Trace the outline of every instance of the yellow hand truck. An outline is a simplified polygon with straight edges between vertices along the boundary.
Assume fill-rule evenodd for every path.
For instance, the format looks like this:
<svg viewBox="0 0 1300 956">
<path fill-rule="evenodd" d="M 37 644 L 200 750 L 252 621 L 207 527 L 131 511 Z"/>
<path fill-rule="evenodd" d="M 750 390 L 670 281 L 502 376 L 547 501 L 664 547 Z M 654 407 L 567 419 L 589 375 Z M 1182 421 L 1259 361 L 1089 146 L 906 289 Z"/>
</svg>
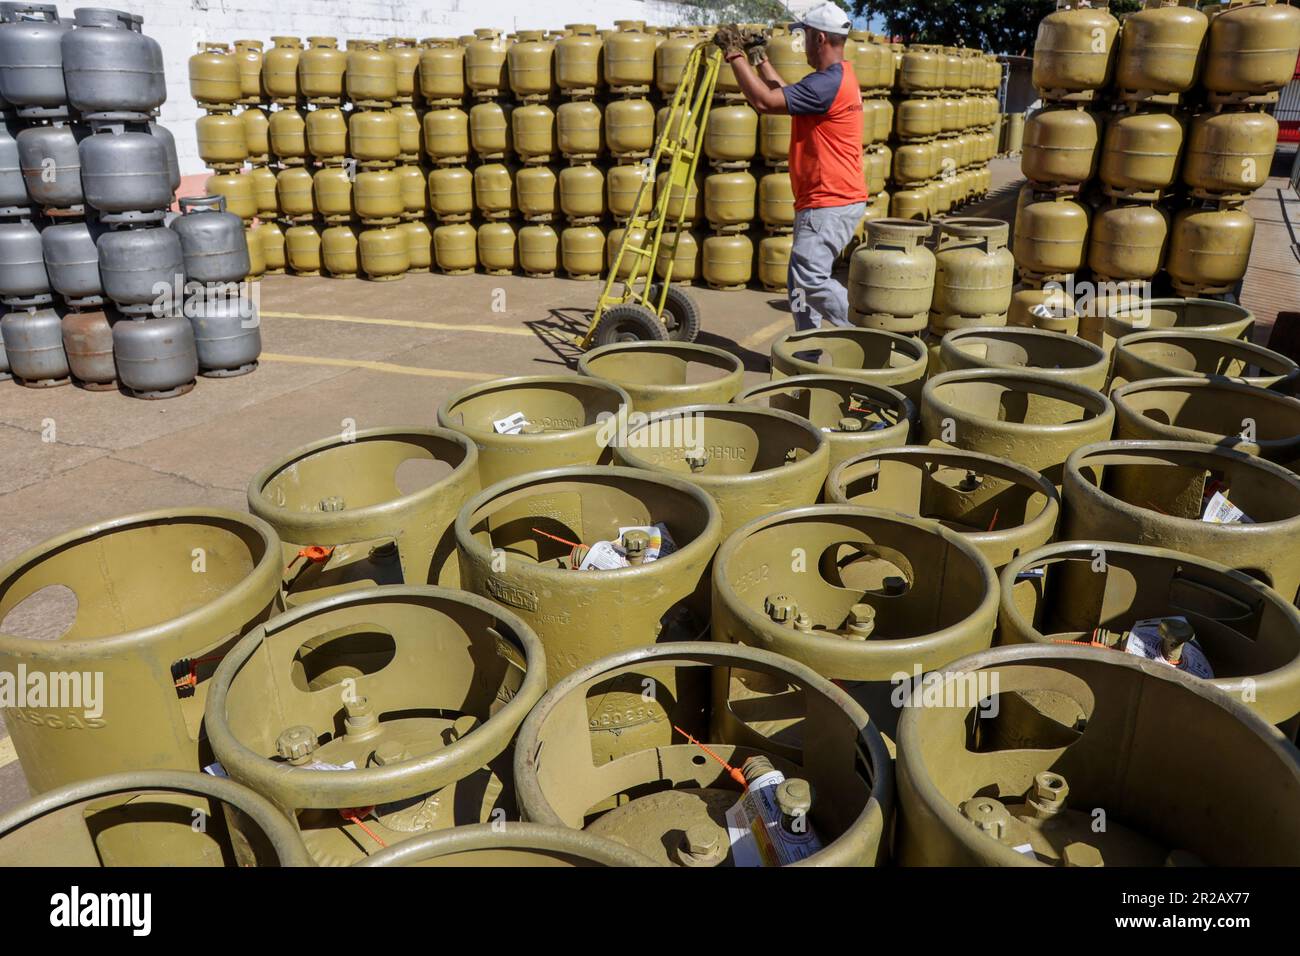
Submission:
<svg viewBox="0 0 1300 956">
<path fill-rule="evenodd" d="M 686 198 L 693 187 L 723 53 L 708 40 L 692 49 L 672 99 L 664 127 L 649 158 L 644 161 L 644 172 L 634 208 L 636 212 L 627 224 L 586 334 L 575 338 L 580 348 L 642 340 L 694 341 L 700 329 L 699 307 L 685 290 L 671 283 L 679 237 L 685 226 Z M 654 190 L 661 162 L 666 162 L 667 182 L 648 214 L 642 213 L 646 190 Z M 661 244 L 666 254 L 662 277 L 655 279 Z M 630 265 L 623 267 L 624 257 L 630 257 Z"/>
</svg>

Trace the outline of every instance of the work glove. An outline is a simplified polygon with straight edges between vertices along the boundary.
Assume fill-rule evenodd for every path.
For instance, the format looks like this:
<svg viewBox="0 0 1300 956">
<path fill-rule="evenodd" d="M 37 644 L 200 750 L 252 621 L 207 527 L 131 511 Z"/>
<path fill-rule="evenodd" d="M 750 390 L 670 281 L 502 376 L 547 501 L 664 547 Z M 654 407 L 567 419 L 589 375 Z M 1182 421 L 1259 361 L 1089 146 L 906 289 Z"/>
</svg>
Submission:
<svg viewBox="0 0 1300 956">
<path fill-rule="evenodd" d="M 746 55 L 751 65 L 756 69 L 768 59 L 767 52 L 767 37 L 763 31 L 754 31 L 743 34 L 744 47 Z"/>
<path fill-rule="evenodd" d="M 713 43 L 721 49 L 725 59 L 729 59 L 733 54 L 745 52 L 745 37 L 735 23 L 719 25 L 713 37 Z"/>
</svg>

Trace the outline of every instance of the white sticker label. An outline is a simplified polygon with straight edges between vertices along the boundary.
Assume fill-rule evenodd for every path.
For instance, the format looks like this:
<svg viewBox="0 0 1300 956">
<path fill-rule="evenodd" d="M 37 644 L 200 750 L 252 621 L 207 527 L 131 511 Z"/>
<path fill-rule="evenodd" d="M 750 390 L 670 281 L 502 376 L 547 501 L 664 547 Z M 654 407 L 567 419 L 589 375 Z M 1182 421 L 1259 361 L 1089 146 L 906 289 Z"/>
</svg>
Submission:
<svg viewBox="0 0 1300 956">
<path fill-rule="evenodd" d="M 612 570 L 628 567 L 629 563 L 612 542 L 602 540 L 595 543 L 588 552 L 579 567 L 579 571 L 598 570 Z"/>
<path fill-rule="evenodd" d="M 1165 658 L 1159 628 L 1162 620 L 1176 620 L 1186 622 L 1186 618 L 1181 616 L 1171 616 L 1167 618 L 1157 618 L 1138 621 L 1133 625 L 1124 649 L 1127 653 L 1147 659 L 1160 662 L 1203 679 L 1213 679 L 1213 671 L 1202 649 L 1197 645 L 1189 642 L 1182 645 L 1181 660 L 1177 665 Z"/>
<path fill-rule="evenodd" d="M 777 801 L 777 788 L 786 778 L 778 771 L 772 771 L 753 780 L 740 800 L 727 811 L 726 816 L 733 863 L 737 867 L 783 866 L 807 858 L 823 847 L 809 823 L 803 833 L 790 833 L 781 824 L 781 814 Z"/>
<path fill-rule="evenodd" d="M 1025 843 L 1011 848 L 1016 852 L 1031 858 L 1037 860 L 1036 854 L 1029 843 Z"/>
<path fill-rule="evenodd" d="M 215 762 L 202 768 L 204 772 L 215 777 L 227 778 L 228 775 L 223 766 L 218 762 Z"/>
<path fill-rule="evenodd" d="M 527 419 L 522 412 L 515 412 L 506 418 L 499 420 L 495 420 L 493 424 L 495 431 L 500 434 L 508 434 L 512 435 L 519 434 L 528 423 Z"/>
<path fill-rule="evenodd" d="M 339 765 L 317 760 L 305 765 L 305 769 L 333 771 L 352 770 L 357 769 L 354 761 L 350 760 L 345 764 Z"/>
<path fill-rule="evenodd" d="M 1242 510 L 1233 505 L 1221 491 L 1215 491 L 1208 500 L 1201 520 L 1210 523 L 1227 524 L 1234 523 L 1251 524 L 1255 523 Z"/>
</svg>

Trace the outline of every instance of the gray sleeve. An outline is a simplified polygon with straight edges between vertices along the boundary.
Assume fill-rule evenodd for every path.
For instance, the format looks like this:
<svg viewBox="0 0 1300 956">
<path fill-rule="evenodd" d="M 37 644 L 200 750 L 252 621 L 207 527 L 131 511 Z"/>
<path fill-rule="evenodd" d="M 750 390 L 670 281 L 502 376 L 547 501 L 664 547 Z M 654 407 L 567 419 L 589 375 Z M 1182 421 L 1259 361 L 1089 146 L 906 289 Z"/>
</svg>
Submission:
<svg viewBox="0 0 1300 956">
<path fill-rule="evenodd" d="M 843 72 L 838 63 L 825 70 L 812 73 L 795 83 L 783 87 L 788 112 L 792 115 L 823 115 L 828 112 L 836 97 L 842 82 Z"/>
</svg>

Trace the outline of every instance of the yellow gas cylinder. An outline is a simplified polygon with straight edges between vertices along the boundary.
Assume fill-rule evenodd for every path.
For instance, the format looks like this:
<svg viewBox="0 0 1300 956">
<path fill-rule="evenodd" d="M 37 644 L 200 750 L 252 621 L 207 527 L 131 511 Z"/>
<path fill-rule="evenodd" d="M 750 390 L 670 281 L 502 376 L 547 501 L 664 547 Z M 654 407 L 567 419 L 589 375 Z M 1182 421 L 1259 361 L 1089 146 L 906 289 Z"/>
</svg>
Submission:
<svg viewBox="0 0 1300 956">
<path fill-rule="evenodd" d="M 486 222 L 479 227 L 477 239 L 478 257 L 486 273 L 492 275 L 508 275 L 513 273 L 517 266 L 517 244 L 515 230 L 509 222 Z"/>
<path fill-rule="evenodd" d="M 1119 22 L 1104 7 L 1095 8 L 1086 0 L 1076 0 L 1059 8 L 1040 20 L 1034 50 L 1031 82 L 1047 100 L 1090 100 L 1110 83 L 1118 47 Z"/>
<path fill-rule="evenodd" d="M 266 110 L 259 107 L 251 106 L 243 109 L 238 115 L 244 130 L 245 139 L 249 162 L 253 164 L 267 164 L 270 158 L 269 116 Z"/>
<path fill-rule="evenodd" d="M 892 166 L 892 152 L 888 146 L 882 145 L 870 147 L 864 154 L 863 159 L 864 179 L 869 195 L 874 196 L 885 191 Z"/>
<path fill-rule="evenodd" d="M 190 94 L 200 107 L 209 110 L 230 111 L 242 96 L 238 61 L 232 53 L 228 45 L 221 43 L 200 43 L 196 54 L 190 57 L 188 64 Z"/>
<path fill-rule="evenodd" d="M 675 233 L 665 229 L 655 263 L 655 275 L 662 280 L 666 278 L 672 283 L 690 284 L 699 275 L 700 257 L 700 246 L 694 234 L 686 227 Z M 668 277 L 668 264 L 672 262 L 671 278 Z"/>
<path fill-rule="evenodd" d="M 429 272 L 433 261 L 432 242 L 432 234 L 428 226 L 422 221 L 403 222 L 398 228 L 406 242 L 409 266 L 407 272 L 424 273 Z"/>
<path fill-rule="evenodd" d="M 477 230 L 468 223 L 439 224 L 433 231 L 435 261 L 440 271 L 452 275 L 472 274 L 477 268 Z"/>
<path fill-rule="evenodd" d="M 308 48 L 301 54 L 298 64 L 298 77 L 300 92 L 309 102 L 322 105 L 337 105 L 341 103 L 345 88 L 344 79 L 348 59 L 347 54 L 338 48 L 338 41 L 335 37 L 314 36 L 307 38 Z"/>
<path fill-rule="evenodd" d="M 386 42 L 385 48 L 395 60 L 396 68 L 397 94 L 394 101 L 400 104 L 411 104 L 414 100 L 417 87 L 416 75 L 420 64 L 422 52 L 414 38 L 404 37 L 395 37 Z"/>
<path fill-rule="evenodd" d="M 794 197 L 789 173 L 782 172 L 764 174 L 758 185 L 758 196 L 759 216 L 769 232 L 782 232 L 793 228 L 794 220 Z"/>
<path fill-rule="evenodd" d="M 603 66 L 601 54 L 603 41 L 593 24 L 571 24 L 566 26 L 566 35 L 556 41 L 555 56 L 555 72 L 557 85 L 562 92 L 570 96 L 594 96 L 598 89 L 603 86 Z"/>
<path fill-rule="evenodd" d="M 894 115 L 895 132 L 900 140 L 908 142 L 920 142 L 930 140 L 944 131 L 944 101 L 940 99 L 915 97 L 910 97 L 899 102 Z"/>
<path fill-rule="evenodd" d="M 525 30 L 519 32 L 507 53 L 507 70 L 510 88 L 523 102 L 546 100 L 554 90 L 553 68 L 554 44 L 546 38 L 545 32 L 540 30 Z"/>
<path fill-rule="evenodd" d="M 604 150 L 603 114 L 599 106 L 589 100 L 563 102 L 556 110 L 557 138 L 560 152 L 571 161 L 586 161 L 596 159 Z"/>
<path fill-rule="evenodd" d="M 1182 181 L 1192 189 L 1192 195 L 1198 198 L 1221 200 L 1245 199 L 1265 184 L 1270 171 L 1279 133 L 1279 122 L 1270 114 L 1260 111 L 1200 113 L 1191 121 L 1185 160 L 1182 166 Z"/>
<path fill-rule="evenodd" d="M 931 214 L 931 191 L 927 187 L 897 190 L 892 194 L 890 204 L 890 217 L 895 219 L 928 220 Z"/>
<path fill-rule="evenodd" d="M 728 232 L 745 231 L 756 215 L 756 183 L 753 176 L 746 170 L 730 170 L 710 174 L 704 181 L 704 207 L 705 215 L 713 229 Z"/>
<path fill-rule="evenodd" d="M 1027 186 L 1021 189 L 1016 213 L 1013 252 L 1022 276 L 1038 279 L 1062 278 L 1081 269 L 1086 261 L 1089 215 L 1086 207 L 1072 198 L 1035 193 Z"/>
<path fill-rule="evenodd" d="M 669 135 L 668 143 L 675 141 L 689 145 L 693 142 L 697 132 L 697 128 L 689 109 L 684 109 L 679 112 L 677 121 Z M 655 128 L 654 137 L 656 142 L 664 135 L 664 131 L 670 118 L 671 110 L 667 105 L 658 109 L 655 116 Z"/>
<path fill-rule="evenodd" d="M 490 219 L 505 219 L 510 217 L 516 209 L 513 177 L 509 168 L 502 163 L 488 163 L 476 167 L 473 173 L 475 199 L 479 210 L 484 217 Z M 488 261 L 482 260 L 485 267 Z"/>
<path fill-rule="evenodd" d="M 384 281 L 400 279 L 410 266 L 406 237 L 399 227 L 362 229 L 358 239 L 359 266 L 361 271 L 371 281 Z"/>
<path fill-rule="evenodd" d="M 512 112 L 511 119 L 514 148 L 521 161 L 528 164 L 542 164 L 553 160 L 556 150 L 556 116 L 549 106 L 539 103 L 532 103 L 515 108 Z"/>
<path fill-rule="evenodd" d="M 331 225 L 321 233 L 321 253 L 322 263 L 326 274 L 335 278 L 351 278 L 356 276 L 359 270 L 358 247 L 358 238 L 354 228 L 347 224 Z"/>
<path fill-rule="evenodd" d="M 295 37 L 276 36 L 271 38 L 274 46 L 266 52 L 262 60 L 262 89 L 273 102 L 289 105 L 296 103 L 298 95 L 297 67 L 302 51 L 302 43 Z"/>
<path fill-rule="evenodd" d="M 284 108 L 271 112 L 268 125 L 271 153 L 282 163 L 288 165 L 300 165 L 304 163 L 307 152 L 305 133 L 305 117 L 301 111 L 293 108 Z"/>
<path fill-rule="evenodd" d="M 617 20 L 615 31 L 606 36 L 604 46 L 605 79 L 612 91 L 626 93 L 647 93 L 655 78 L 654 71 L 655 55 L 658 44 L 655 36 L 647 32 L 645 22 L 637 20 Z"/>
<path fill-rule="evenodd" d="M 605 177 L 601 170 L 593 165 L 578 165 L 562 169 L 558 175 L 560 208 L 571 221 L 593 221 L 604 215 L 607 209 L 605 199 Z"/>
<path fill-rule="evenodd" d="M 429 210 L 442 222 L 446 223 L 466 221 L 471 218 L 474 209 L 472 172 L 463 167 L 440 167 L 429 172 L 428 181 Z"/>
<path fill-rule="evenodd" d="M 463 99 L 466 93 L 464 58 L 465 48 L 452 39 L 435 39 L 421 52 L 418 75 L 420 89 L 425 102 L 430 106 L 441 106 L 458 105 Z"/>
<path fill-rule="evenodd" d="M 1292 80 L 1300 47 L 1300 8 L 1270 0 L 1261 2 L 1221 5 L 1212 9 L 1200 82 L 1208 92 L 1211 103 L 1266 103 L 1276 101 L 1278 91 Z"/>
<path fill-rule="evenodd" d="M 605 249 L 605 270 L 613 271 L 620 246 L 627 231 L 625 227 L 620 226 L 610 230 L 607 235 Z M 635 258 L 631 255 L 625 255 L 618 266 L 617 275 L 618 279 L 626 279 L 630 274 Z M 629 243 L 644 248 L 646 237 L 645 229 L 638 228 L 631 230 Z"/>
<path fill-rule="evenodd" d="M 1150 0 L 1145 9 L 1134 12 L 1124 19 L 1115 71 L 1114 84 L 1124 100 L 1176 102 L 1180 94 L 1188 92 L 1196 82 L 1198 65 L 1209 21 L 1205 14 L 1176 0 Z"/>
<path fill-rule="evenodd" d="M 894 108 L 890 100 L 880 99 L 863 100 L 863 123 L 862 146 L 869 146 L 875 143 L 884 143 L 889 139 L 894 120 Z"/>
<path fill-rule="evenodd" d="M 675 222 L 680 214 L 684 224 L 688 226 L 699 218 L 699 196 L 702 177 L 698 169 L 695 179 L 689 184 L 689 188 L 684 189 L 682 184 L 669 185 L 669 170 L 665 169 L 656 179 L 655 196 L 660 195 L 664 189 L 670 189 L 671 195 L 666 208 L 666 213 L 669 223 Z"/>
<path fill-rule="evenodd" d="M 1097 115 L 1086 110 L 1067 107 L 1040 111 L 1027 121 L 1024 130 L 1021 170 L 1029 180 L 1048 185 L 1076 185 L 1088 181 L 1096 173 L 1101 139 L 1101 123 Z"/>
<path fill-rule="evenodd" d="M 272 220 L 278 217 L 280 212 L 277 195 L 277 179 L 275 171 L 265 166 L 254 166 L 246 174 L 251 180 L 258 217 L 264 220 Z"/>
<path fill-rule="evenodd" d="M 1099 279 L 1115 281 L 1152 280 L 1163 266 L 1169 231 L 1168 213 L 1158 207 L 1146 204 L 1113 203 L 1094 212 L 1091 225 L 1088 256 L 1088 266 Z"/>
<path fill-rule="evenodd" d="M 772 34 L 767 44 L 768 56 L 773 66 L 786 84 L 794 84 L 813 71 L 806 58 L 804 44 L 804 34 L 802 30 L 792 30 L 787 26 L 773 27 Z"/>
<path fill-rule="evenodd" d="M 355 106 L 377 109 L 386 109 L 394 103 L 398 95 L 396 58 L 388 51 L 370 42 L 351 42 L 348 49 L 345 83 L 348 96 Z"/>
<path fill-rule="evenodd" d="M 244 230 L 250 265 L 249 270 L 245 278 L 250 281 L 259 281 L 266 272 L 266 260 L 260 234 L 253 225 L 247 224 Z"/>
<path fill-rule="evenodd" d="M 550 221 L 559 210 L 559 195 L 558 178 L 553 170 L 546 166 L 528 166 L 517 171 L 515 178 L 515 187 L 517 204 L 520 215 L 529 221 Z"/>
<path fill-rule="evenodd" d="M 1028 285 L 1019 285 L 1014 289 L 1008 313 L 1008 325 L 1029 328 L 1035 328 L 1070 335 L 1079 335 L 1080 319 L 1072 299 L 1061 284 L 1050 283 L 1040 288 Z"/>
<path fill-rule="evenodd" d="M 691 52 L 701 40 L 689 29 L 671 30 L 669 37 L 658 48 L 655 55 L 655 84 L 661 94 L 667 99 L 671 99 L 679 84 L 683 70 Z M 719 79 L 724 71 L 719 70 Z"/>
<path fill-rule="evenodd" d="M 355 215 L 366 225 L 393 225 L 399 221 L 404 211 L 400 177 L 393 170 L 364 170 L 356 173 L 353 185 L 352 198 Z"/>
<path fill-rule="evenodd" d="M 1177 213 L 1172 226 L 1166 268 L 1178 293 L 1183 296 L 1230 291 L 1245 275 L 1255 232 L 1255 222 L 1248 212 L 1240 208 L 1190 207 Z"/>
<path fill-rule="evenodd" d="M 481 98 L 494 97 L 508 89 L 507 61 L 509 42 L 497 29 L 475 29 L 474 39 L 465 46 L 465 62 L 467 85 L 473 95 Z"/>
<path fill-rule="evenodd" d="M 648 174 L 647 167 L 639 162 L 630 164 L 610 167 L 606 177 L 608 209 L 617 220 L 627 219 L 636 213 L 647 214 L 653 209 L 654 197 L 653 180 L 642 192 L 642 186 L 646 181 Z M 638 207 L 638 195 L 641 201 Z"/>
<path fill-rule="evenodd" d="M 788 271 L 793 237 L 789 235 L 768 235 L 760 241 L 757 254 L 758 262 L 758 279 L 766 291 L 777 293 L 785 292 L 788 288 Z"/>
<path fill-rule="evenodd" d="M 512 149 L 510 134 L 509 107 L 498 102 L 481 102 L 474 105 L 469 112 L 470 143 L 476 155 L 481 159 L 504 159 Z"/>
<path fill-rule="evenodd" d="M 776 168 L 788 165 L 791 128 L 791 119 L 788 115 L 778 114 L 762 114 L 759 119 L 758 145 L 760 153 L 764 161 L 769 167 Z"/>
<path fill-rule="evenodd" d="M 205 113 L 196 120 L 196 133 L 199 157 L 205 164 L 214 169 L 238 169 L 248 157 L 248 147 L 243 124 L 240 118 L 230 113 Z"/>
<path fill-rule="evenodd" d="M 241 96 L 239 103 L 253 106 L 261 101 L 266 92 L 262 84 L 262 70 L 264 59 L 262 40 L 241 39 L 234 42 L 234 55 L 237 61 L 240 79 Z"/>
<path fill-rule="evenodd" d="M 422 132 L 421 119 L 411 104 L 400 104 L 389 110 L 390 114 L 396 118 L 397 124 L 399 151 L 397 159 L 402 162 L 419 162 Z"/>
<path fill-rule="evenodd" d="M 599 279 L 604 269 L 604 259 L 605 237 L 598 227 L 592 225 L 568 226 L 561 234 L 561 261 L 565 272 L 568 278 L 587 281 Z"/>
<path fill-rule="evenodd" d="M 1184 136 L 1183 124 L 1174 116 L 1159 110 L 1118 114 L 1108 123 L 1098 174 L 1103 183 L 1106 194 L 1113 197 L 1154 201 L 1160 198 L 1177 178 Z"/>
<path fill-rule="evenodd" d="M 251 229 L 262 252 L 265 274 L 275 275 L 284 274 L 286 266 L 285 238 L 279 223 L 272 221 L 261 221 Z"/>
<path fill-rule="evenodd" d="M 352 181 L 346 169 L 339 167 L 324 167 L 315 173 L 313 179 L 313 199 L 318 214 L 328 223 L 346 222 L 352 218 Z"/>
<path fill-rule="evenodd" d="M 702 254 L 702 275 L 710 287 L 719 290 L 728 291 L 744 289 L 753 276 L 754 256 L 754 247 L 749 237 L 743 233 L 710 235 L 704 240 Z"/>
<path fill-rule="evenodd" d="M 655 111 L 649 101 L 641 98 L 613 100 L 605 106 L 605 133 L 610 154 L 620 158 L 641 158 L 647 156 L 654 145 Z"/>
<path fill-rule="evenodd" d="M 929 44 L 913 44 L 908 46 L 902 56 L 898 76 L 898 86 L 905 94 L 936 95 L 945 89 L 945 71 L 946 57 L 941 46 Z"/>
<path fill-rule="evenodd" d="M 288 267 L 295 275 L 318 276 L 322 267 L 321 250 L 322 240 L 320 232 L 315 225 L 308 223 L 290 226 L 285 232 L 285 251 Z"/>
<path fill-rule="evenodd" d="M 704 149 L 706 154 L 715 168 L 732 168 L 749 165 L 757 151 L 758 115 L 747 103 L 715 107 L 710 114 L 705 135 Z"/>
<path fill-rule="evenodd" d="M 936 254 L 935 292 L 929 322 L 930 330 L 938 336 L 954 328 L 978 325 L 1005 325 L 1015 275 L 1015 260 L 1007 245 L 1009 228 L 1007 223 L 997 220 L 978 218 L 952 217 L 941 222 Z"/>
<path fill-rule="evenodd" d="M 455 107 L 446 107 L 427 111 L 422 120 L 422 136 L 425 153 L 434 163 L 455 164 L 467 162 L 469 153 L 469 116 L 462 110 Z"/>
<path fill-rule="evenodd" d="M 931 143 L 914 144 L 900 144 L 894 151 L 893 164 L 893 180 L 900 188 L 931 181 L 940 171 L 940 153 Z"/>
<path fill-rule="evenodd" d="M 312 109 L 306 113 L 305 132 L 308 150 L 315 162 L 326 165 L 342 165 L 350 154 L 348 134 L 348 121 L 342 110 L 333 107 Z"/>
<path fill-rule="evenodd" d="M 942 176 L 933 183 L 934 197 L 933 205 L 935 213 L 942 216 L 947 214 L 952 208 L 954 204 L 954 196 L 952 178 L 948 176 Z"/>
<path fill-rule="evenodd" d="M 549 225 L 536 223 L 524 226 L 518 232 L 518 251 L 520 267 L 526 276 L 549 278 L 554 276 L 558 263 L 558 235 Z"/>
<path fill-rule="evenodd" d="M 352 155 L 361 165 L 378 166 L 392 166 L 401 152 L 397 117 L 384 108 L 383 110 L 356 110 L 351 113 L 348 123 L 348 137 Z"/>
<path fill-rule="evenodd" d="M 300 166 L 283 168 L 276 176 L 277 202 L 283 216 L 288 219 L 293 220 L 312 217 L 316 211 L 313 198 L 313 177 L 311 172 L 305 168 Z"/>
<path fill-rule="evenodd" d="M 255 218 L 257 211 L 257 202 L 251 177 L 241 172 L 225 172 L 208 177 L 206 188 L 209 195 L 220 195 L 225 197 L 227 211 L 233 213 L 247 222 Z"/>
</svg>

